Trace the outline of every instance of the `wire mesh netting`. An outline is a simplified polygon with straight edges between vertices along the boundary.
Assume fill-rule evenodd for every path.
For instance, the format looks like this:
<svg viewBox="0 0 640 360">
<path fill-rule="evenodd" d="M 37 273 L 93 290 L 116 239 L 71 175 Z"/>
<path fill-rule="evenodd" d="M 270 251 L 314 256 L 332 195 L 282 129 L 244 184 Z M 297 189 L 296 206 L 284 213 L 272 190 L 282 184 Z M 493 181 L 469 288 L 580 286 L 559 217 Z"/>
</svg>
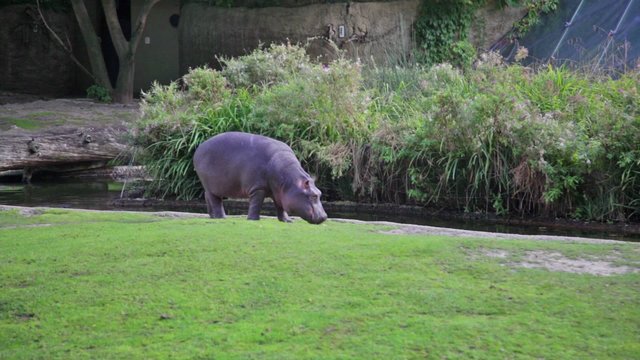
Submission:
<svg viewBox="0 0 640 360">
<path fill-rule="evenodd" d="M 582 66 L 587 65 L 620 68 L 636 67 L 640 65 L 640 0 L 561 0 L 556 11 L 542 17 L 540 22 L 529 31 L 522 39 L 511 41 L 504 39 L 494 45 L 494 50 L 498 50 L 509 60 L 513 60 L 519 46 L 527 48 L 529 56 L 526 61 L 531 62 L 551 62 Z"/>
</svg>

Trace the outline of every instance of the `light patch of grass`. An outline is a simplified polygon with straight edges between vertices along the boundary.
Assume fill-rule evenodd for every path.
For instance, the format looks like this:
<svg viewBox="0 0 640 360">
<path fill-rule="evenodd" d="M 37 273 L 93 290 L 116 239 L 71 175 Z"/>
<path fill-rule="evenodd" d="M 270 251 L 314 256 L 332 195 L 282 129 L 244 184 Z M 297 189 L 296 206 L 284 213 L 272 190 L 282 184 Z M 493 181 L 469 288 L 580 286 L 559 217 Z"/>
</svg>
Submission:
<svg viewBox="0 0 640 360">
<path fill-rule="evenodd" d="M 109 192 L 120 191 L 123 189 L 124 185 L 124 183 L 116 182 L 111 182 L 107 184 Z"/>
<path fill-rule="evenodd" d="M 64 121 L 59 113 L 53 112 L 35 112 L 23 117 L 0 117 L 0 129 L 8 129 L 14 126 L 26 130 L 35 130 L 54 125 L 60 125 L 64 123 Z"/>
<path fill-rule="evenodd" d="M 312 358 L 332 359 L 407 358 L 637 358 L 640 353 L 637 332 L 640 321 L 640 273 L 606 277 L 511 268 L 495 257 L 470 257 L 468 253 L 485 249 L 501 249 L 514 253 L 537 249 L 551 250 L 570 255 L 602 255 L 614 251 L 624 253 L 629 261 L 640 261 L 638 244 L 582 244 L 459 238 L 439 236 L 379 234 L 379 227 L 330 222 L 315 227 L 300 221 L 287 225 L 268 218 L 255 223 L 234 217 L 223 220 L 162 218 L 144 214 L 52 210 L 25 218 L 16 211 L 0 211 L 0 358 L 174 358 L 289 359 Z M 1 227 L 45 222 L 49 227 Z"/>
<path fill-rule="evenodd" d="M 13 126 L 19 127 L 19 128 L 27 130 L 31 130 L 38 129 L 43 127 L 45 123 L 41 121 L 27 118 L 4 118 L 0 120 L 0 127 L 7 129 Z"/>
<path fill-rule="evenodd" d="M 56 117 L 60 115 L 58 112 L 50 111 L 41 111 L 39 112 L 34 112 L 29 114 L 29 117 L 35 119 L 49 119 L 53 117 Z"/>
</svg>

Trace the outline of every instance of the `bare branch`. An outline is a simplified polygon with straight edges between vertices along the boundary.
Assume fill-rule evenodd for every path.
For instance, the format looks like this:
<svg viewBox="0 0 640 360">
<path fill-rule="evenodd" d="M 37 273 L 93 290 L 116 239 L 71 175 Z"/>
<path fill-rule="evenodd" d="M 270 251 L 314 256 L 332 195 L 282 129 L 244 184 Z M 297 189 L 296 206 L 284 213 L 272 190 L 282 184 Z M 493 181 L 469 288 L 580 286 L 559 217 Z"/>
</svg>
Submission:
<svg viewBox="0 0 640 360">
<path fill-rule="evenodd" d="M 66 44 L 69 49 L 73 50 L 73 47 L 70 39 L 68 35 L 68 33 L 63 34 L 65 35 Z"/>
<path fill-rule="evenodd" d="M 39 0 L 36 0 L 37 9 L 40 17 L 45 27 L 62 48 L 66 51 L 74 63 L 86 74 L 90 77 L 96 82 L 98 82 L 96 78 L 75 56 L 69 40 L 68 34 L 65 34 L 67 40 L 67 44 L 65 44 L 55 31 L 50 27 L 45 18 L 41 9 Z"/>
</svg>

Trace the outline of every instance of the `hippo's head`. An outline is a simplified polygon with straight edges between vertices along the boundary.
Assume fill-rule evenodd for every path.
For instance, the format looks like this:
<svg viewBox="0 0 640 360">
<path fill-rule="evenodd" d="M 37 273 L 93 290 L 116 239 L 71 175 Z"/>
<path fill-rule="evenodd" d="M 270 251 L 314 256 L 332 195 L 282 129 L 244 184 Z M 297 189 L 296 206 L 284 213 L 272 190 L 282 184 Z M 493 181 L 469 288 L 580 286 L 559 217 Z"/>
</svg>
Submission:
<svg viewBox="0 0 640 360">
<path fill-rule="evenodd" d="M 283 193 L 281 200 L 282 205 L 285 211 L 290 214 L 299 216 L 308 222 L 314 224 L 319 224 L 323 222 L 327 219 L 327 215 L 320 201 L 321 191 L 315 185 L 313 180 L 309 178 L 302 178 L 292 183 Z"/>
</svg>

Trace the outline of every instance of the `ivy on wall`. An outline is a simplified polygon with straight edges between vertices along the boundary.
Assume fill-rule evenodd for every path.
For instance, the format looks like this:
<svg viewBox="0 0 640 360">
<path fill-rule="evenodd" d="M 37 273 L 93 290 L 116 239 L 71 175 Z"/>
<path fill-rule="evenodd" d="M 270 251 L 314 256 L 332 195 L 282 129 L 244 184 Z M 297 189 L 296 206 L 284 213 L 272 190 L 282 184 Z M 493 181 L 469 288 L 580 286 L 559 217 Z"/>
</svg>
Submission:
<svg viewBox="0 0 640 360">
<path fill-rule="evenodd" d="M 525 0 L 523 5 L 527 8 L 528 11 L 526 16 L 516 23 L 514 25 L 514 29 L 512 33 L 512 37 L 522 37 L 535 25 L 540 21 L 541 15 L 555 11 L 557 8 L 559 0 Z"/>
<path fill-rule="evenodd" d="M 445 62 L 461 67 L 470 66 L 476 56 L 475 48 L 468 42 L 468 33 L 475 16 L 475 12 L 482 6 L 486 4 L 487 0 L 423 0 L 419 16 L 415 24 L 415 32 L 417 47 L 416 60 L 421 63 L 429 65 Z M 511 6 L 523 6 L 527 8 L 527 15 L 513 25 L 512 37 L 521 37 L 540 21 L 540 15 L 554 11 L 557 7 L 559 0 L 496 0 L 496 5 L 501 8 Z"/>
<path fill-rule="evenodd" d="M 415 24 L 415 31 L 417 46 L 416 59 L 421 63 L 428 65 L 447 62 L 463 66 L 471 61 L 475 54 L 474 48 L 467 40 L 467 35 L 477 9 L 485 4 L 486 0 L 423 0 L 419 16 Z"/>
</svg>

